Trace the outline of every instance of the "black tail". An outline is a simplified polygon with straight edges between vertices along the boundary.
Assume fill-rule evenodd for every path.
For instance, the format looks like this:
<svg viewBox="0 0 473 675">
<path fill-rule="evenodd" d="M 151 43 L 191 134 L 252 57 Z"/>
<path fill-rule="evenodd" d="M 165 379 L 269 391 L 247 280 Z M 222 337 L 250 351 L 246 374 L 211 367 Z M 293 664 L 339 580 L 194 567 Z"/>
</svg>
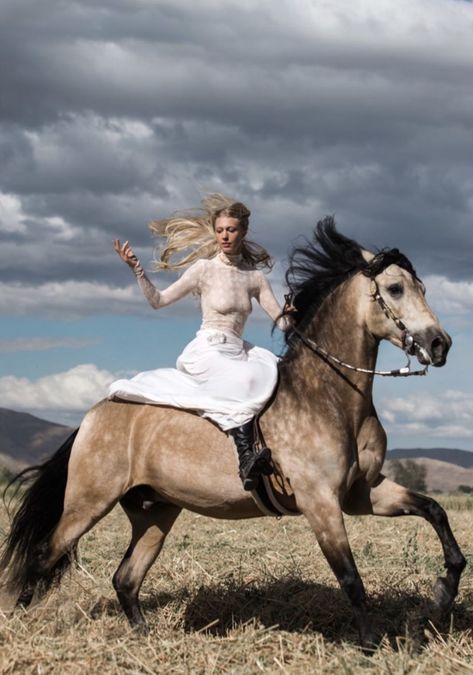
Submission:
<svg viewBox="0 0 473 675">
<path fill-rule="evenodd" d="M 13 488 L 10 503 L 24 489 L 12 518 L 10 533 L 4 542 L 0 563 L 1 572 L 8 568 L 7 579 L 8 592 L 22 594 L 30 599 L 36 586 L 40 582 L 42 592 L 47 590 L 55 580 L 59 580 L 71 561 L 71 554 L 65 555 L 49 570 L 42 570 L 41 565 L 48 555 L 50 538 L 63 513 L 68 464 L 73 443 L 78 431 L 78 428 L 68 438 L 52 457 L 40 465 L 27 468 L 10 481 L 4 492 L 3 498 L 5 503 L 7 494 Z"/>
</svg>

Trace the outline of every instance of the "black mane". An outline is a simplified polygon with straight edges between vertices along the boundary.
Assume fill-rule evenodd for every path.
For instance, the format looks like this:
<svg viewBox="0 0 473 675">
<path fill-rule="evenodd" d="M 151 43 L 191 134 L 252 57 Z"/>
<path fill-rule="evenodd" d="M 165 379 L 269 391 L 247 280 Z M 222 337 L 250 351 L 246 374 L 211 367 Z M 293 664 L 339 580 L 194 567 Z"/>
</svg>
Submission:
<svg viewBox="0 0 473 675">
<path fill-rule="evenodd" d="M 286 281 L 291 297 L 291 302 L 298 312 L 290 313 L 295 326 L 301 331 L 309 323 L 326 297 L 342 283 L 356 273 L 361 272 L 372 279 L 393 263 L 405 269 L 417 279 L 416 273 L 410 261 L 397 249 L 384 249 L 378 252 L 370 262 L 366 261 L 362 253 L 362 247 L 355 241 L 346 237 L 337 231 L 334 217 L 328 216 L 318 222 L 314 230 L 312 240 L 305 240 L 305 244 L 294 249 L 289 258 L 289 267 L 286 273 Z M 290 330 L 286 332 L 286 342 L 290 343 L 294 332 Z"/>
</svg>

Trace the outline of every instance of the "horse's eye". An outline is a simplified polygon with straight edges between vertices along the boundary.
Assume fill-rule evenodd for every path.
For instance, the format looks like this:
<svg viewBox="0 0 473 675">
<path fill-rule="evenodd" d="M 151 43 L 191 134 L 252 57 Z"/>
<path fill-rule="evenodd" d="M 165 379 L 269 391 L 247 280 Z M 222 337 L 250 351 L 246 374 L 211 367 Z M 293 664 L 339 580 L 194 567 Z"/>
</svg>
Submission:
<svg viewBox="0 0 473 675">
<path fill-rule="evenodd" d="M 402 283 L 394 283 L 387 287 L 387 289 L 389 293 L 392 297 L 397 299 L 401 297 L 403 295 L 404 289 Z"/>
</svg>

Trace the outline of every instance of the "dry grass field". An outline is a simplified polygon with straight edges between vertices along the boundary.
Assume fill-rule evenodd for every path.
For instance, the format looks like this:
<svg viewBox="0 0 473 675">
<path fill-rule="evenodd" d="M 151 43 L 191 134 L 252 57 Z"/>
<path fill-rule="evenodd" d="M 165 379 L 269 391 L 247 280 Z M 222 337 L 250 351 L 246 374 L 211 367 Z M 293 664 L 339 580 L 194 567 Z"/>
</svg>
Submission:
<svg viewBox="0 0 473 675">
<path fill-rule="evenodd" d="M 81 541 L 81 563 L 48 598 L 30 610 L 0 616 L 0 673 L 377 673 L 473 673 L 473 498 L 443 497 L 455 533 L 468 560 L 458 601 L 449 623 L 436 627 L 428 620 L 431 583 L 442 568 L 441 548 L 431 528 L 418 519 L 347 518 L 350 540 L 370 598 L 370 610 L 378 631 L 385 636 L 378 650 L 368 657 L 359 650 L 351 611 L 303 518 L 230 522 L 212 520 L 185 512 L 178 520 L 159 559 L 148 576 L 141 592 L 151 634 L 145 638 L 133 634 L 119 609 L 110 579 L 127 545 L 128 525 L 119 507 Z M 6 527 L 5 512 L 1 512 L 1 529 Z"/>
</svg>

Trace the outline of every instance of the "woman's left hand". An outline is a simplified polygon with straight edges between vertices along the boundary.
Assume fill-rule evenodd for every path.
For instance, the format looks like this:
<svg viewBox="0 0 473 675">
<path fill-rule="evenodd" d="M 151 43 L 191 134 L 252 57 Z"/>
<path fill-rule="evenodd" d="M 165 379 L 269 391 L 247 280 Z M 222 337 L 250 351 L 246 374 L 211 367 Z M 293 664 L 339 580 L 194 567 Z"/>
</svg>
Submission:
<svg viewBox="0 0 473 675">
<path fill-rule="evenodd" d="M 120 240 L 113 240 L 113 245 L 114 249 L 123 261 L 133 269 L 140 267 L 140 262 L 127 240 L 122 246 Z"/>
<path fill-rule="evenodd" d="M 286 314 L 293 314 L 297 313 L 297 309 L 293 303 L 293 294 L 289 294 L 284 295 L 285 301 L 285 303 L 283 309 L 283 313 Z"/>
</svg>

